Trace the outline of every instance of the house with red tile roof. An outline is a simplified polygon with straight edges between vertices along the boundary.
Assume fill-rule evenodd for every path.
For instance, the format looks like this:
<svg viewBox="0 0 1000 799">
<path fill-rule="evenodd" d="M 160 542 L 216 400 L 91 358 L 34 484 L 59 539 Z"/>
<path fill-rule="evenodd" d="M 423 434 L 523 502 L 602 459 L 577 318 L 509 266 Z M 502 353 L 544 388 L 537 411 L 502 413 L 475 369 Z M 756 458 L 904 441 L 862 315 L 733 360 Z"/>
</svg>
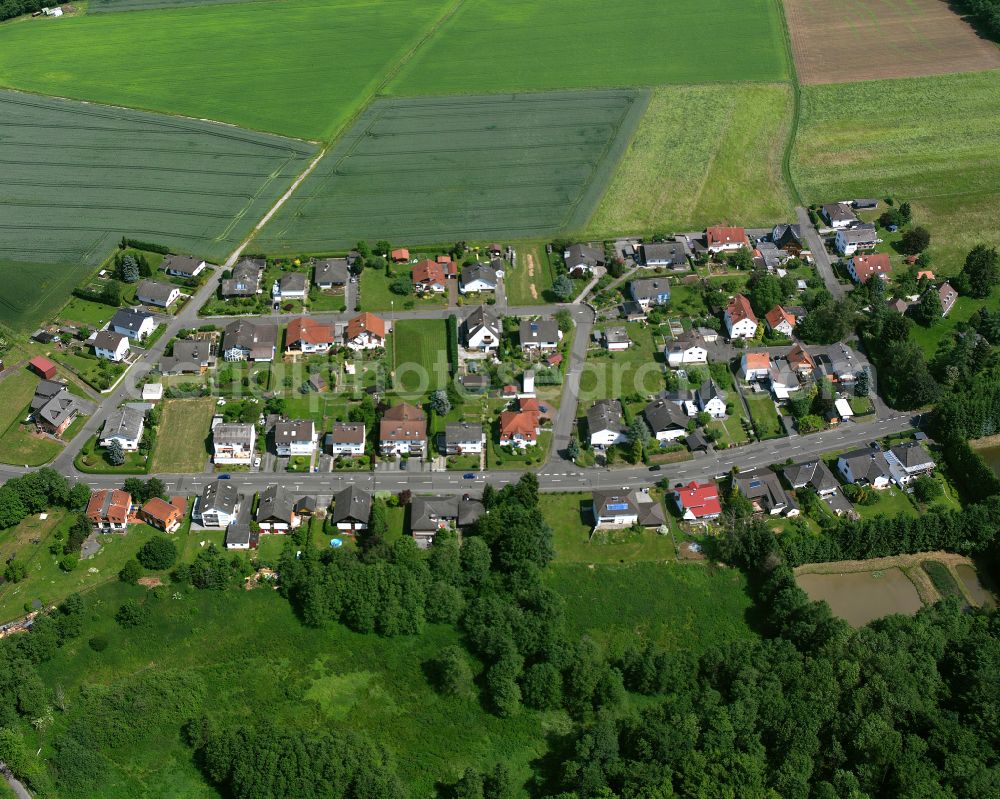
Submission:
<svg viewBox="0 0 1000 799">
<path fill-rule="evenodd" d="M 708 520 L 718 518 L 721 514 L 721 507 L 717 485 L 713 482 L 698 483 L 692 480 L 689 484 L 675 488 L 672 494 L 674 500 L 684 520 Z"/>
<path fill-rule="evenodd" d="M 402 403 L 386 410 L 380 422 L 379 441 L 380 450 L 383 455 L 426 455 L 427 429 L 426 416 L 420 408 L 406 403 Z"/>
<path fill-rule="evenodd" d="M 766 327 L 772 332 L 791 337 L 797 320 L 794 315 L 790 313 L 780 305 L 775 305 L 765 316 Z"/>
<path fill-rule="evenodd" d="M 132 505 L 131 495 L 123 490 L 115 489 L 113 490 L 98 490 L 93 492 L 86 508 L 85 515 L 92 525 L 95 532 L 126 532 Z"/>
<path fill-rule="evenodd" d="M 390 260 L 394 262 L 405 262 L 409 260 L 410 256 L 409 250 L 405 248 L 399 248 L 391 251 L 390 256 Z"/>
<path fill-rule="evenodd" d="M 750 242 L 744 228 L 740 227 L 713 226 L 706 229 L 706 248 L 713 253 L 737 250 L 742 247 L 750 248 Z"/>
<path fill-rule="evenodd" d="M 326 353 L 335 342 L 333 325 L 319 322 L 308 317 L 300 317 L 290 321 L 287 328 L 286 337 L 286 352 L 292 354 L 303 354 Z"/>
<path fill-rule="evenodd" d="M 500 416 L 500 446 L 513 446 L 519 449 L 524 449 L 537 444 L 540 433 L 540 418 L 538 413 L 534 411 L 519 410 L 503 411 Z"/>
<path fill-rule="evenodd" d="M 769 376 L 770 370 L 770 355 L 766 352 L 761 352 L 757 353 L 747 353 L 743 355 L 741 363 L 741 369 L 744 380 L 748 381 L 763 379 Z"/>
<path fill-rule="evenodd" d="M 354 350 L 372 349 L 384 346 L 388 326 L 386 321 L 372 313 L 365 312 L 351 319 L 347 324 L 345 330 L 345 345 Z"/>
<path fill-rule="evenodd" d="M 801 345 L 795 344 L 790 350 L 786 358 L 792 370 L 800 374 L 810 374 L 815 367 L 815 361 L 810 353 L 804 349 Z"/>
<path fill-rule="evenodd" d="M 424 260 L 413 266 L 411 272 L 414 289 L 418 293 L 442 293 L 446 290 L 448 276 L 445 265 L 429 260 Z"/>
<path fill-rule="evenodd" d="M 169 502 L 159 497 L 153 497 L 144 504 L 139 512 L 139 516 L 148 524 L 157 529 L 170 533 L 174 532 L 181 526 L 186 508 L 186 500 L 182 497 L 172 497 Z"/>
<path fill-rule="evenodd" d="M 873 275 L 878 275 L 882 280 L 886 280 L 888 275 L 891 271 L 891 267 L 889 255 L 885 253 L 875 253 L 867 255 L 856 255 L 848 262 L 848 271 L 854 283 L 865 284 Z"/>
<path fill-rule="evenodd" d="M 724 313 L 724 321 L 730 339 L 751 339 L 756 335 L 758 322 L 747 297 L 742 294 L 738 294 L 730 300 Z"/>
</svg>

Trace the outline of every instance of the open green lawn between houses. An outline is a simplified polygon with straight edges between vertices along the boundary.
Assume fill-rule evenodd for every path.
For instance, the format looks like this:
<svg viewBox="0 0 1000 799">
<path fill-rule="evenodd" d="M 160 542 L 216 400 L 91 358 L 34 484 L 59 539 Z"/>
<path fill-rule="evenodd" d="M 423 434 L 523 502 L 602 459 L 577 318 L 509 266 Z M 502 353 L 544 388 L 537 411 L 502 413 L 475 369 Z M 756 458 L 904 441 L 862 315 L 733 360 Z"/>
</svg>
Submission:
<svg viewBox="0 0 1000 799">
<path fill-rule="evenodd" d="M 391 276 L 381 269 L 365 269 L 360 276 L 359 288 L 360 298 L 360 311 L 373 312 L 396 310 L 435 308 L 447 308 L 448 297 L 447 293 L 436 294 L 431 292 L 419 296 L 411 291 L 408 295 L 401 295 L 391 291 L 389 287 L 394 278 L 402 276 L 412 280 L 412 263 L 401 263 L 390 265 Z"/>
<path fill-rule="evenodd" d="M 196 399 L 164 400 L 162 407 L 162 413 L 157 432 L 157 441 L 150 468 L 153 473 L 190 473 L 203 471 L 210 454 L 210 424 L 217 403 L 213 397 Z"/>
<path fill-rule="evenodd" d="M 651 330 L 647 325 L 639 322 L 619 323 L 607 324 L 601 328 L 625 325 L 632 343 L 626 351 L 610 352 L 600 344 L 592 343 L 580 379 L 580 390 L 581 412 L 598 400 L 620 398 L 636 394 L 644 398 L 664 389 L 664 365 L 656 350 Z"/>
<path fill-rule="evenodd" d="M 783 427 L 777 413 L 774 403 L 768 393 L 749 393 L 745 397 L 752 419 L 756 426 L 758 437 L 763 440 L 783 436 Z"/>
<path fill-rule="evenodd" d="M 387 348 L 394 358 L 395 392 L 410 398 L 419 397 L 445 386 L 449 375 L 448 366 L 446 320 L 403 320 L 394 323 L 391 338 L 387 343 Z"/>
</svg>

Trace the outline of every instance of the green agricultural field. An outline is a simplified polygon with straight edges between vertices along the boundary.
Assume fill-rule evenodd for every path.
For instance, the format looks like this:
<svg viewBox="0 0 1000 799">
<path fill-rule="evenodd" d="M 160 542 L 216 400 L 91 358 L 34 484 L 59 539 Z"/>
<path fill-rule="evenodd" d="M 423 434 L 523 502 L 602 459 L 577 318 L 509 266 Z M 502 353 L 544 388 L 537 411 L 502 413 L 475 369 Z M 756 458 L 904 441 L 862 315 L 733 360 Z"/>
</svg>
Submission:
<svg viewBox="0 0 1000 799">
<path fill-rule="evenodd" d="M 0 322 L 17 330 L 31 331 L 41 322 L 51 319 L 65 302 L 71 291 L 93 270 L 93 266 L 81 263 L 29 263 L 4 259 L 6 241 L 0 238 L 0 283 L 3 287 L 0 297 Z"/>
<path fill-rule="evenodd" d="M 443 0 L 287 0 L 64 18 L 56 24 L 23 24 L 0 27 L 0 85 L 36 92 L 231 123 L 245 127 L 313 140 L 327 139 L 366 102 L 396 65 L 434 24 L 450 2 Z M 39 68 L 38 53 L 45 53 L 44 68 Z"/>
<path fill-rule="evenodd" d="M 406 395 L 422 395 L 445 386 L 448 379 L 448 364 L 446 322 L 442 320 L 405 320 L 395 322 L 388 347 L 395 357 L 395 368 L 394 372 L 396 391 Z"/>
<path fill-rule="evenodd" d="M 210 426 L 215 407 L 215 398 L 208 397 L 199 399 L 166 400 L 163 404 L 161 420 L 157 430 L 157 441 L 150 468 L 155 473 L 202 472 L 209 457 L 208 442 L 210 438 Z"/>
<path fill-rule="evenodd" d="M 618 640 L 638 633 L 669 649 L 702 652 L 713 646 L 754 636 L 745 617 L 751 603 L 744 576 L 736 570 L 689 563 L 637 563 L 622 565 L 596 565 L 581 563 L 555 563 L 545 572 L 549 585 L 563 597 L 568 628 L 573 636 L 587 634 L 613 647 Z"/>
<path fill-rule="evenodd" d="M 0 257 L 21 260 L 99 264 L 123 234 L 169 245 L 178 250 L 217 259 L 229 254 L 301 170 L 316 148 L 305 143 L 209 123 L 0 91 L 0 137 L 4 142 L 0 203 L 3 208 Z M 69 293 L 69 280 L 55 282 L 50 292 Z"/>
<path fill-rule="evenodd" d="M 255 246 L 272 253 L 324 252 L 351 246 L 359 239 L 385 239 L 404 244 L 543 237 L 585 225 L 647 104 L 645 91 L 594 91 L 589 92 L 383 100 L 373 103 L 327 155 L 297 193 L 262 231 Z"/>
<path fill-rule="evenodd" d="M 804 87 L 802 113 L 794 155 L 793 176 L 806 201 L 821 202 L 848 197 L 894 197 L 911 201 L 916 220 L 932 232 L 931 264 L 936 273 L 951 274 L 958 271 L 968 249 L 979 240 L 1000 245 L 1000 228 L 995 224 L 996 210 L 1000 205 L 1000 127 L 995 123 L 1000 113 L 1000 71 L 897 80 Z"/>
<path fill-rule="evenodd" d="M 428 45 L 421 50 L 388 87 L 393 93 L 415 95 L 619 86 L 650 86 L 662 84 L 743 80 L 756 81 L 781 80 L 789 76 L 789 64 L 779 4 L 776 0 L 678 0 L 651 4 L 646 0 L 546 0 L 467 0 Z"/>
<path fill-rule="evenodd" d="M 189 6 L 204 6 L 208 5 L 247 2 L 256 2 L 260 0 L 88 0 L 87 7 L 87 13 L 91 15 L 105 13 L 181 8 Z"/>
<path fill-rule="evenodd" d="M 220 795 L 204 781 L 182 732 L 189 719 L 204 714 L 225 725 L 264 719 L 313 730 L 341 724 L 387 748 L 400 779 L 413 797 L 434 796 L 436 778 L 453 782 L 470 766 L 484 771 L 498 762 L 507 763 L 518 786 L 531 776 L 530 764 L 548 750 L 547 735 L 569 729 L 564 714 L 523 711 L 513 718 L 499 719 L 482 706 L 477 689 L 472 696 L 444 697 L 432 690 L 423 666 L 444 647 L 459 643 L 458 632 L 430 624 L 422 635 L 392 638 L 354 634 L 336 623 L 319 629 L 305 628 L 284 600 L 271 590 L 213 592 L 189 590 L 159 598 L 142 587 L 113 583 L 86 595 L 89 606 L 103 609 L 87 617 L 81 637 L 38 668 L 44 684 L 62 685 L 72 715 L 44 728 L 38 743 L 49 753 L 69 727 L 79 729 L 90 706 L 117 724 L 127 723 L 123 712 L 115 710 L 115 697 L 142 679 L 170 689 L 177 701 L 158 703 L 128 735 L 128 743 L 95 742 L 102 768 L 87 770 L 85 793 L 61 791 L 60 795 L 129 799 L 139 796 L 211 797 Z M 150 623 L 127 631 L 113 621 L 113 613 L 129 597 L 148 603 Z M 97 637 L 108 644 L 100 653 L 87 643 Z M 112 692 L 102 700 L 101 688 Z"/>
<path fill-rule="evenodd" d="M 588 228 L 597 236 L 700 228 L 726 221 L 748 226 L 766 226 L 793 216 L 792 201 L 782 177 L 781 163 L 792 109 L 792 92 L 787 85 L 730 84 L 719 86 L 672 86 L 656 88 L 638 131 Z"/>
</svg>

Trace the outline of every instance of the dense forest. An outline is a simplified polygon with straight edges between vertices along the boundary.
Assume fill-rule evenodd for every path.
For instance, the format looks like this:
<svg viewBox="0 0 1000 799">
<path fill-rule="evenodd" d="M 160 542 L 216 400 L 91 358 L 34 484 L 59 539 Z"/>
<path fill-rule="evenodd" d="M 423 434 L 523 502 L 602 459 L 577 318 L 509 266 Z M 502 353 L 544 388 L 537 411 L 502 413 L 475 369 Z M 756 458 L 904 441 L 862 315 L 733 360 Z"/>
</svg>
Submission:
<svg viewBox="0 0 1000 799">
<path fill-rule="evenodd" d="M 1000 39 L 1000 0 L 956 0 L 956 5 L 973 15 L 990 35 L 996 39 Z"/>
</svg>

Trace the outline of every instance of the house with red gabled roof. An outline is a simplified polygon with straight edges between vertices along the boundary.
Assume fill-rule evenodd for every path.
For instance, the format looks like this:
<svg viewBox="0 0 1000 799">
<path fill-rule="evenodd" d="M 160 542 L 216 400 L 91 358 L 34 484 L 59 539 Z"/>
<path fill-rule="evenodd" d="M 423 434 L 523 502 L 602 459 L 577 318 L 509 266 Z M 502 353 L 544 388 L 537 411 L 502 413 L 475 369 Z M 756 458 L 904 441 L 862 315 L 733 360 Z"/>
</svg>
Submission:
<svg viewBox="0 0 1000 799">
<path fill-rule="evenodd" d="M 786 357 L 789 365 L 792 370 L 799 374 L 808 374 L 812 372 L 815 367 L 815 361 L 811 354 L 807 351 L 799 344 L 795 344 L 790 350 Z"/>
<path fill-rule="evenodd" d="M 431 260 L 424 260 L 413 266 L 411 272 L 414 289 L 418 293 L 442 293 L 446 290 L 448 276 L 445 265 Z"/>
<path fill-rule="evenodd" d="M 790 313 L 780 305 L 777 305 L 765 314 L 766 325 L 769 331 L 790 337 L 792 336 L 796 320 L 795 316 Z"/>
<path fill-rule="evenodd" d="M 878 275 L 882 280 L 886 280 L 888 275 L 891 271 L 891 265 L 889 255 L 885 253 L 875 253 L 867 255 L 856 255 L 848 262 L 848 271 L 854 283 L 865 284 L 873 275 Z"/>
<path fill-rule="evenodd" d="M 770 370 L 770 355 L 766 352 L 748 352 L 743 355 L 741 362 L 741 369 L 744 380 L 749 381 L 764 379 L 769 376 Z"/>
<path fill-rule="evenodd" d="M 715 253 L 738 250 L 742 247 L 750 248 L 750 242 L 744 228 L 740 227 L 713 226 L 706 229 L 706 247 L 710 252 Z"/>
<path fill-rule="evenodd" d="M 406 262 L 410 259 L 410 254 L 408 248 L 399 248 L 391 251 L 390 256 L 390 260 L 397 263 Z"/>
<path fill-rule="evenodd" d="M 322 323 L 308 317 L 300 317 L 290 321 L 287 328 L 286 337 L 286 352 L 292 354 L 303 354 L 326 353 L 335 342 L 333 325 Z"/>
<path fill-rule="evenodd" d="M 672 494 L 674 500 L 684 520 L 708 520 L 718 518 L 721 514 L 721 507 L 717 485 L 713 482 L 698 483 L 692 480 L 689 484 L 675 488 Z"/>
<path fill-rule="evenodd" d="M 379 435 L 379 445 L 381 453 L 386 456 L 407 454 L 426 456 L 427 428 L 426 416 L 420 408 L 406 403 L 402 403 L 386 409 L 380 422 Z"/>
<path fill-rule="evenodd" d="M 388 326 L 384 319 L 366 311 L 351 319 L 347 324 L 345 330 L 345 345 L 354 350 L 361 350 L 372 349 L 384 346 Z"/>
<path fill-rule="evenodd" d="M 130 494 L 123 490 L 115 489 L 113 490 L 97 490 L 92 493 L 85 512 L 86 517 L 91 523 L 95 532 L 126 532 L 132 505 L 132 499 Z"/>
<path fill-rule="evenodd" d="M 144 504 L 139 512 L 139 516 L 151 526 L 169 533 L 175 532 L 181 525 L 186 509 L 186 501 L 184 497 L 174 496 L 169 502 L 159 497 L 153 497 Z"/>
<path fill-rule="evenodd" d="M 742 294 L 738 294 L 729 301 L 724 314 L 724 321 L 730 339 L 751 339 L 756 335 L 758 322 L 747 297 Z"/>
<path fill-rule="evenodd" d="M 519 449 L 524 449 L 537 444 L 540 433 L 540 418 L 538 413 L 534 411 L 519 410 L 515 411 L 503 411 L 500 416 L 500 446 L 513 446 Z"/>
</svg>

